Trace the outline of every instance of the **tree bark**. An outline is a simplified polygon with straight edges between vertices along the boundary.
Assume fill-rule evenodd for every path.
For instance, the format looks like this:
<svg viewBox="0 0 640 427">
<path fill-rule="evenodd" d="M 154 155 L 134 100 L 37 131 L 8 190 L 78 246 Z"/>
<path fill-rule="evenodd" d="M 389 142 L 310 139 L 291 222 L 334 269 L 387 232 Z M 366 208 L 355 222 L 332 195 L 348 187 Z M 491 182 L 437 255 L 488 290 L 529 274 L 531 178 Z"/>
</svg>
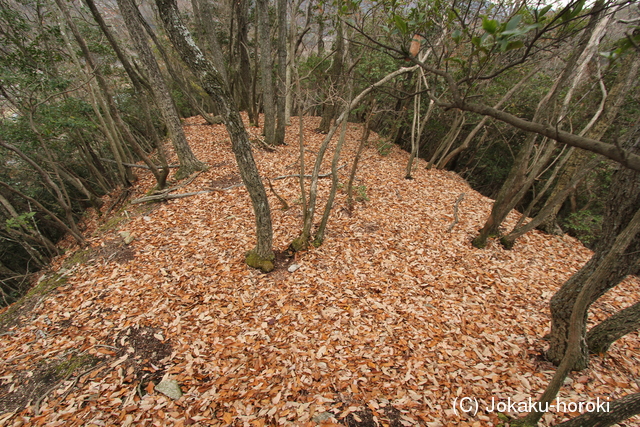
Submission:
<svg viewBox="0 0 640 427">
<path fill-rule="evenodd" d="M 249 117 L 249 121 L 252 126 L 259 126 L 258 108 L 252 95 L 252 88 L 254 84 L 252 76 L 250 59 L 249 55 L 248 20 L 248 0 L 239 0 L 237 1 L 232 1 L 232 16 L 236 25 L 236 29 L 230 35 L 232 43 L 231 48 L 231 68 L 235 71 L 230 79 L 231 89 L 238 104 L 240 110 L 246 109 Z"/>
<path fill-rule="evenodd" d="M 286 117 L 286 101 L 288 88 L 286 84 L 287 56 L 287 0 L 277 0 L 278 31 L 277 50 L 277 56 L 278 58 L 276 84 L 277 90 L 277 120 L 274 143 L 276 145 L 284 145 Z"/>
<path fill-rule="evenodd" d="M 343 29 L 343 23 L 339 20 L 336 26 L 336 38 L 334 46 L 335 53 L 333 55 L 333 60 L 327 76 L 327 80 L 325 83 L 325 101 L 323 107 L 322 117 L 318 128 L 318 132 L 323 133 L 328 133 L 333 119 L 336 113 L 336 98 L 338 95 L 338 88 L 340 85 L 344 59 L 344 51 L 345 47 Z M 339 8 L 341 3 L 339 1 Z"/>
<path fill-rule="evenodd" d="M 572 309 L 577 297 L 585 283 L 602 264 L 611 250 L 617 238 L 623 231 L 640 208 L 640 172 L 624 169 L 620 169 L 613 176 L 603 221 L 601 238 L 596 246 L 594 254 L 584 267 L 570 278 L 551 299 L 550 307 L 552 320 L 550 337 L 550 347 L 546 356 L 554 363 L 559 364 L 566 352 Z M 607 291 L 617 285 L 629 274 L 636 274 L 639 270 L 638 262 L 640 250 L 640 236 L 634 239 L 628 246 L 625 252 L 617 256 L 605 273 L 601 274 L 601 280 L 593 285 L 594 289 L 593 296 L 589 303 L 591 304 Z M 584 369 L 589 361 L 586 346 L 582 350 L 583 357 L 578 359 L 574 369 Z M 631 148 L 635 152 L 640 151 L 640 140 L 636 140 Z M 629 132 L 628 138 L 638 138 L 638 128 L 633 132 Z"/>
<path fill-rule="evenodd" d="M 270 31 L 268 5 L 268 0 L 256 0 L 258 19 L 258 28 L 260 40 L 260 67 L 263 96 L 264 130 L 265 142 L 269 145 L 275 145 L 276 141 L 275 128 L 276 130 L 276 106 L 272 67 L 273 62 L 271 58 L 272 49 Z"/>
<path fill-rule="evenodd" d="M 557 425 L 555 427 L 608 427 L 619 423 L 635 415 L 640 414 L 640 393 L 634 393 L 612 401 L 608 404 L 607 411 L 593 412 L 588 412 Z"/>
<path fill-rule="evenodd" d="M 0 146 L 1 146 L 14 152 L 27 163 L 33 167 L 43 180 L 46 186 L 54 193 L 57 203 L 64 213 L 68 224 L 66 225 L 74 238 L 79 244 L 83 245 L 85 241 L 81 233 L 78 229 L 73 216 L 73 212 L 71 207 L 67 202 L 63 193 L 59 186 L 55 183 L 43 168 L 18 148 L 0 139 Z"/>
<path fill-rule="evenodd" d="M 141 23 L 138 18 L 139 12 L 133 0 L 118 0 L 117 3 L 126 26 L 132 40 L 152 83 L 152 92 L 160 108 L 161 113 L 168 128 L 171 139 L 181 167 L 175 177 L 179 179 L 189 176 L 196 171 L 207 169 L 205 165 L 196 158 L 188 144 L 174 101 L 156 60 L 150 48 Z M 163 174 L 169 174 L 165 163 Z M 160 145 L 157 150 L 163 150 Z"/>
<path fill-rule="evenodd" d="M 166 175 L 159 171 L 157 166 L 151 161 L 123 121 L 115 103 L 110 89 L 101 73 L 95 63 L 92 55 L 85 41 L 73 20 L 65 4 L 62 0 L 54 0 L 61 11 L 64 18 L 82 51 L 88 66 L 92 69 L 100 88 L 104 95 L 104 99 L 108 107 L 109 113 L 115 124 L 118 130 L 133 150 L 149 167 L 156 180 L 158 188 L 163 188 L 166 184 Z"/>
<path fill-rule="evenodd" d="M 629 333 L 640 329 L 640 302 L 637 303 L 618 312 L 592 328 L 589 331 L 586 338 L 589 351 L 595 354 L 603 354 L 607 352 L 612 343 Z"/>
<path fill-rule="evenodd" d="M 290 247 L 295 251 L 300 251 L 308 248 L 316 205 L 318 180 L 321 165 L 328 146 L 336 131 L 342 121 L 348 119 L 343 112 L 336 120 L 325 137 L 319 148 L 314 165 L 306 206 L 303 216 L 303 228 L 301 234 L 291 243 Z M 364 98 L 376 88 L 381 86 L 398 76 L 415 71 L 418 65 L 411 67 L 403 67 L 387 75 L 375 83 L 366 88 L 357 95 L 350 103 L 347 111 L 350 111 L 357 107 Z"/>
<path fill-rule="evenodd" d="M 586 318 L 589 306 L 601 294 L 602 284 L 606 283 L 611 270 L 616 269 L 620 264 L 619 259 L 631 256 L 634 257 L 632 264 L 636 265 L 640 259 L 640 254 L 637 250 L 640 228 L 640 209 L 636 209 L 630 220 L 619 229 L 619 233 L 613 238 L 608 250 L 599 257 L 598 264 L 592 271 L 575 297 L 574 304 L 567 308 L 571 312 L 568 323 L 567 340 L 565 346 L 566 350 L 561 357 L 561 361 L 552 379 L 539 399 L 535 409 L 522 419 L 521 425 L 535 425 L 545 412 L 541 409 L 555 398 L 570 371 L 583 363 L 588 357 L 584 343 L 584 331 L 586 324 Z"/>
<path fill-rule="evenodd" d="M 182 58 L 198 78 L 206 92 L 210 95 L 221 113 L 232 143 L 232 149 L 236 158 L 242 179 L 248 191 L 253 207 L 256 223 L 257 243 L 255 249 L 249 252 L 246 259 L 248 264 L 265 272 L 270 271 L 274 268 L 273 260 L 272 241 L 273 234 L 270 209 L 265 189 L 260 178 L 252 153 L 248 137 L 241 118 L 227 85 L 220 74 L 215 68 L 204 56 L 193 40 L 188 30 L 181 21 L 176 0 L 156 0 L 157 5 L 163 25 L 172 43 Z"/>
</svg>

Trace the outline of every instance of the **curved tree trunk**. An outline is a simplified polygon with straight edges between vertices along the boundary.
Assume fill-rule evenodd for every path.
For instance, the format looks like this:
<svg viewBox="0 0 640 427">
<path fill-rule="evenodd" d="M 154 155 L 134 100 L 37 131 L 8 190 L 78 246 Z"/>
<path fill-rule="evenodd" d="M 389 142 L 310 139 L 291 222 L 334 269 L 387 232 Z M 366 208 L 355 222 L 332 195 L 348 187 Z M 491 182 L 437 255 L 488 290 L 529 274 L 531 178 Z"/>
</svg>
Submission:
<svg viewBox="0 0 640 427">
<path fill-rule="evenodd" d="M 188 30 L 181 21 L 176 0 L 156 0 L 161 19 L 172 43 L 185 62 L 199 79 L 202 86 L 219 108 L 232 143 L 232 148 L 244 183 L 251 199 L 255 216 L 257 240 L 256 248 L 247 255 L 247 263 L 251 266 L 266 272 L 274 268 L 274 255 L 272 249 L 272 238 L 273 234 L 270 209 L 265 189 L 260 178 L 252 153 L 248 137 L 243 122 L 226 83 L 219 72 L 215 68 L 204 56 L 193 40 Z"/>
<path fill-rule="evenodd" d="M 584 267 L 569 279 L 552 298 L 550 303 L 552 320 L 550 338 L 550 346 L 547 356 L 554 363 L 560 363 L 566 351 L 570 326 L 569 322 L 575 300 L 585 283 L 601 265 L 611 250 L 618 236 L 625 229 L 640 207 L 640 172 L 633 171 L 628 169 L 621 169 L 614 174 L 610 188 L 610 194 L 605 211 L 601 237 L 594 254 Z M 638 262 L 640 255 L 640 236 L 637 236 L 628 246 L 625 252 L 616 257 L 598 283 L 594 284 L 594 290 L 590 304 L 619 283 L 629 274 L 634 274 L 639 271 Z M 575 369 L 583 369 L 588 362 L 586 346 L 583 347 L 582 356 L 575 365 Z M 640 141 L 635 141 L 631 151 L 638 153 Z M 633 132 L 629 132 L 628 138 L 638 138 L 638 128 Z"/>
<path fill-rule="evenodd" d="M 637 266 L 640 256 L 637 248 L 640 241 L 640 210 L 637 205 L 635 212 L 631 212 L 632 218 L 626 217 L 628 221 L 617 230 L 616 236 L 611 238 L 610 244 L 605 253 L 600 253 L 597 264 L 586 279 L 579 291 L 575 292 L 575 298 L 572 305 L 566 308 L 571 312 L 568 322 L 567 335 L 564 352 L 556 372 L 538 401 L 532 412 L 522 419 L 521 425 L 535 425 L 544 413 L 542 409 L 556 397 L 569 372 L 586 361 L 588 356 L 584 342 L 584 330 L 586 326 L 586 318 L 589 306 L 602 292 L 602 284 L 606 283 L 611 270 L 617 269 L 621 258 L 628 258 L 624 261 L 630 261 Z M 631 255 L 634 259 L 628 259 Z"/>
<path fill-rule="evenodd" d="M 640 414 L 640 393 L 634 393 L 615 400 L 607 404 L 606 411 L 600 411 L 588 412 L 557 425 L 555 427 L 608 427 L 619 423 L 635 415 Z"/>
<path fill-rule="evenodd" d="M 592 328 L 589 331 L 586 338 L 589 351 L 595 354 L 603 354 L 607 352 L 611 344 L 627 334 L 635 331 L 640 328 L 640 302 L 637 303 L 618 312 Z"/>
</svg>

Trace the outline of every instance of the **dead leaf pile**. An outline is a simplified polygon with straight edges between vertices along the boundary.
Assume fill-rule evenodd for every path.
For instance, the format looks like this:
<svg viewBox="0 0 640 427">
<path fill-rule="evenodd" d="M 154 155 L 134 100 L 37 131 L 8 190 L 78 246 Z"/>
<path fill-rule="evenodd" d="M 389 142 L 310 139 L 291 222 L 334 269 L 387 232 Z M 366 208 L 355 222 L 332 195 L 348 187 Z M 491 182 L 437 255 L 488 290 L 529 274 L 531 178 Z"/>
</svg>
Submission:
<svg viewBox="0 0 640 427">
<path fill-rule="evenodd" d="M 196 155 L 212 167 L 178 192 L 209 192 L 156 204 L 127 205 L 116 214 L 124 219 L 107 228 L 108 219 L 91 216 L 85 225 L 94 254 L 69 268 L 74 250 L 56 260 L 53 269 L 66 268 L 66 283 L 45 297 L 17 325 L 0 335 L 3 357 L 0 363 L 0 425 L 94 426 L 195 425 L 207 426 L 326 425 L 338 423 L 348 426 L 492 426 L 501 423 L 497 413 L 485 410 L 493 400 L 535 401 L 553 375 L 554 367 L 542 358 L 549 321 L 548 301 L 562 283 L 585 263 L 592 253 L 571 237 L 528 233 L 509 252 L 493 241 L 482 251 L 469 244 L 488 215 L 492 201 L 476 192 L 454 173 L 425 169 L 425 162 L 419 161 L 411 181 L 403 178 L 408 155 L 395 147 L 385 157 L 378 152 L 379 137 L 373 134 L 361 160 L 354 191 L 361 201 L 348 210 L 344 188 L 338 191 L 324 245 L 298 255 L 267 276 L 244 266 L 244 254 L 255 245 L 255 221 L 246 189 L 242 186 L 224 126 L 204 126 L 201 118 L 191 118 L 185 130 Z M 287 145 L 270 152 L 256 149 L 254 155 L 262 176 L 271 178 L 272 186 L 291 208 L 285 210 L 267 185 L 273 216 L 275 249 L 283 252 L 301 230 L 302 213 L 299 181 L 297 177 L 273 178 L 299 174 L 298 123 L 295 117 L 287 130 Z M 638 334 L 630 334 L 613 345 L 606 357 L 594 357 L 588 370 L 573 374 L 559 395 L 566 402 L 614 399 L 639 390 Z M 629 279 L 596 304 L 590 318 L 595 323 L 638 300 L 638 280 Z M 80 353 L 95 360 L 51 377 L 45 390 L 32 382 L 54 361 L 71 363 Z M 310 173 L 322 136 L 315 133 L 317 118 L 304 118 L 306 175 Z M 344 185 L 363 128 L 350 124 L 339 174 Z M 176 401 L 153 388 L 163 379 L 178 381 L 183 395 Z M 133 238 L 124 255 L 105 256 L 125 230 Z M 143 197 L 153 184 L 152 177 L 137 171 L 140 178 L 130 198 Z M 478 414 L 464 414 L 453 404 L 464 396 L 479 401 Z M 575 414 L 551 411 L 540 425 L 552 425 Z M 319 221 L 331 180 L 320 179 Z M 459 205 L 459 222 L 448 232 L 454 218 L 454 205 L 461 193 L 467 193 Z M 330 172 L 331 153 L 327 155 L 320 173 Z M 512 226 L 518 218 L 514 211 L 504 226 Z M 248 128 L 257 137 L 260 129 Z M 637 424 L 637 417 L 623 425 Z"/>
</svg>

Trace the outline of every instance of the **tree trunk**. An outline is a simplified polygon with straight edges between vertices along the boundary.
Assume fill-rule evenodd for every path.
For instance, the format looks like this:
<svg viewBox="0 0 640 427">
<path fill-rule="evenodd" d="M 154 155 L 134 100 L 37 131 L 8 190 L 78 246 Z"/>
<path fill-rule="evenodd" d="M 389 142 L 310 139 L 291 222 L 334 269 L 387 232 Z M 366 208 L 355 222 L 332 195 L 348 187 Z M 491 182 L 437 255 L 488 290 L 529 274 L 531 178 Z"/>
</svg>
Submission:
<svg viewBox="0 0 640 427">
<path fill-rule="evenodd" d="M 569 322 L 575 301 L 584 284 L 600 266 L 613 246 L 616 240 L 640 208 L 640 172 L 633 171 L 628 169 L 620 169 L 613 176 L 603 222 L 601 238 L 595 249 L 595 253 L 585 266 L 568 280 L 552 298 L 550 303 L 552 320 L 550 337 L 550 347 L 546 356 L 555 364 L 560 363 L 566 351 L 570 326 Z M 591 304 L 607 291 L 618 284 L 629 274 L 634 274 L 638 272 L 638 262 L 640 250 L 640 235 L 630 243 L 626 251 L 617 256 L 606 273 L 601 275 L 601 280 L 594 285 L 593 298 L 588 302 Z M 574 368 L 583 369 L 588 364 L 586 345 L 582 352 L 584 356 L 578 360 Z M 634 132 L 629 132 L 627 138 L 631 139 L 639 136 L 637 127 Z M 640 152 L 639 141 L 635 141 L 631 152 Z"/>
<path fill-rule="evenodd" d="M 216 33 L 215 22 L 215 17 L 220 15 L 212 1 L 206 0 L 191 0 L 193 10 L 195 23 L 196 23 L 197 35 L 196 40 L 200 41 L 203 48 L 202 50 L 207 52 L 209 57 L 217 70 L 219 70 L 225 82 L 229 82 L 221 47 Z"/>
<path fill-rule="evenodd" d="M 442 160 L 438 163 L 437 168 L 440 169 L 444 169 L 451 160 L 468 148 L 471 142 L 476 135 L 485 125 L 489 118 L 488 116 L 485 116 L 465 138 L 463 142 L 460 146 L 453 150 Z M 537 66 L 520 80 L 495 104 L 493 108 L 500 108 L 526 83 L 542 68 Z"/>
<path fill-rule="evenodd" d="M 205 165 L 196 158 L 188 144 L 178 113 L 168 87 L 146 39 L 143 28 L 138 18 L 139 13 L 135 4 L 132 0 L 118 0 L 117 3 L 126 26 L 132 40 L 152 83 L 152 91 L 161 111 L 161 113 L 168 128 L 170 136 L 181 167 L 176 175 L 177 179 L 184 178 L 196 171 L 207 169 Z M 169 173 L 165 163 L 163 173 L 165 177 Z M 161 145 L 158 150 L 162 150 Z"/>
<path fill-rule="evenodd" d="M 634 393 L 612 401 L 606 405 L 606 411 L 600 411 L 588 412 L 557 425 L 555 427 L 606 427 L 615 425 L 635 415 L 640 414 L 640 393 Z"/>
<path fill-rule="evenodd" d="M 373 97 L 369 109 L 369 113 L 363 127 L 363 132 L 352 165 L 346 189 L 347 193 L 347 206 L 351 209 L 353 202 L 353 184 L 356 174 L 358 165 L 362 152 L 367 144 L 371 130 L 370 126 L 372 117 L 374 116 L 376 101 Z"/>
<path fill-rule="evenodd" d="M 597 265 L 586 279 L 581 289 L 575 293 L 575 299 L 573 304 L 567 308 L 571 313 L 568 321 L 567 338 L 565 345 L 565 351 L 561 357 L 561 361 L 552 379 L 541 396 L 535 409 L 524 418 L 521 424 L 534 426 L 544 413 L 543 408 L 555 398 L 570 371 L 585 363 L 589 355 L 586 350 L 584 331 L 586 326 L 586 318 L 590 304 L 602 294 L 602 284 L 606 283 L 611 270 L 617 269 L 622 257 L 636 265 L 640 259 L 640 253 L 637 249 L 640 238 L 640 209 L 636 209 L 632 214 L 632 218 L 619 228 L 619 233 L 610 239 L 610 244 L 606 251 L 599 256 Z"/>
<path fill-rule="evenodd" d="M 248 0 L 240 0 L 236 1 L 232 1 L 232 16 L 236 24 L 237 29 L 230 34 L 232 42 L 231 49 L 232 61 L 232 68 L 235 72 L 231 78 L 231 88 L 240 110 L 247 110 L 250 124 L 254 126 L 259 126 L 258 108 L 252 95 L 252 87 L 254 83 L 252 77 L 249 53 L 248 24 Z"/>
<path fill-rule="evenodd" d="M 338 87 L 340 87 L 341 77 L 343 71 L 344 53 L 345 45 L 344 41 L 343 26 L 342 22 L 338 21 L 336 28 L 336 38 L 334 46 L 335 53 L 333 55 L 333 60 L 325 84 L 325 101 L 323 107 L 322 117 L 318 128 L 318 132 L 328 134 L 333 119 L 336 113 L 336 98 L 338 95 Z"/>
<path fill-rule="evenodd" d="M 331 171 L 332 183 L 329 196 L 325 208 L 322 219 L 314 238 L 314 246 L 320 246 L 324 240 L 324 236 L 329 217 L 332 209 L 338 185 L 338 164 L 340 157 L 341 151 L 345 141 L 348 124 L 348 118 L 350 111 L 350 106 L 353 93 L 353 83 L 352 79 L 349 79 L 348 92 L 345 111 L 343 113 L 344 117 L 340 134 L 334 153 L 331 166 Z"/>
<path fill-rule="evenodd" d="M 320 169 L 326 150 L 338 127 L 342 121 L 347 119 L 344 113 L 338 117 L 333 125 L 328 132 L 319 148 L 314 165 L 309 192 L 309 195 L 303 215 L 303 228 L 300 236 L 293 240 L 289 247 L 295 251 L 302 251 L 308 248 L 316 205 L 318 180 Z M 351 102 L 348 109 L 350 111 L 356 108 L 364 98 L 376 88 L 381 86 L 398 76 L 415 71 L 418 65 L 411 67 L 403 67 L 387 75 L 358 94 Z M 301 182 L 302 191 L 304 192 L 304 184 Z M 301 155 L 303 155 L 302 151 L 303 147 L 301 145 Z M 297 82 L 298 87 L 300 82 Z"/>
<path fill-rule="evenodd" d="M 272 238 L 273 234 L 270 210 L 266 193 L 253 158 L 249 141 L 243 122 L 226 83 L 219 72 L 215 68 L 204 56 L 193 40 L 188 30 L 181 21 L 176 0 L 156 0 L 157 5 L 163 25 L 172 43 L 184 61 L 199 79 L 205 91 L 209 94 L 221 113 L 232 143 L 232 149 L 236 158 L 242 179 L 246 187 L 252 202 L 256 223 L 257 243 L 255 249 L 248 254 L 246 260 L 249 265 L 265 272 L 271 271 L 274 267 L 274 255 L 272 249 Z"/>
<path fill-rule="evenodd" d="M 592 328 L 589 331 L 586 338 L 589 351 L 595 354 L 603 354 L 607 352 L 611 344 L 627 334 L 635 331 L 640 328 L 640 302 L 639 302 L 618 312 Z"/>
<path fill-rule="evenodd" d="M 0 139 L 0 146 L 1 146 L 14 152 L 27 163 L 31 165 L 40 176 L 47 187 L 51 189 L 61 210 L 64 212 L 65 218 L 67 221 L 67 226 L 75 240 L 82 245 L 86 242 L 85 241 L 75 222 L 72 209 L 66 200 L 62 190 L 51 178 L 48 173 L 34 161 L 19 149 L 12 145 L 5 142 L 4 140 Z"/>
<path fill-rule="evenodd" d="M 263 95 L 264 125 L 264 130 L 265 142 L 269 145 L 275 145 L 276 141 L 275 128 L 276 130 L 276 106 L 272 67 L 273 62 L 271 58 L 272 47 L 271 42 L 268 7 L 268 0 L 256 0 L 258 19 L 258 25 L 260 41 L 260 69 Z"/>
<path fill-rule="evenodd" d="M 591 48 L 595 42 L 592 36 L 597 29 L 603 6 L 603 0 L 598 0 L 594 6 L 592 15 L 586 28 L 572 52 L 562 72 L 545 96 L 538 104 L 532 122 L 537 123 L 550 122 L 555 124 L 554 133 L 558 134 L 562 120 L 567 113 L 571 99 L 571 95 L 580 82 L 582 74 L 574 72 L 587 63 L 594 52 Z M 536 178 L 537 172 L 527 172 L 529 160 L 537 134 L 533 134 L 528 137 L 528 142 L 520 152 L 508 179 L 503 185 L 490 215 L 480 233 L 473 241 L 474 246 L 480 248 L 484 247 L 488 238 L 498 233 L 498 228 L 511 210 L 521 199 Z M 569 85 L 567 94 L 564 98 L 561 110 L 556 113 L 552 107 L 559 97 L 561 92 L 573 75 L 574 77 Z M 490 110 L 498 111 L 495 107 Z M 537 167 L 539 172 L 542 167 Z M 584 55 L 588 51 L 589 55 Z M 540 162 L 536 163 L 541 166 Z"/>
<path fill-rule="evenodd" d="M 557 210 L 569 194 L 574 191 L 578 184 L 584 180 L 599 163 L 599 159 L 594 159 L 577 170 L 570 181 L 563 184 L 562 191 L 556 193 L 551 197 L 547 201 L 543 207 L 536 216 L 523 226 L 514 228 L 509 234 L 501 238 L 502 245 L 507 249 L 511 249 L 517 239 L 529 231 L 540 225 L 551 215 Z"/>
<path fill-rule="evenodd" d="M 636 83 L 640 61 L 639 56 L 629 55 L 622 62 L 621 69 L 617 76 L 615 81 L 607 95 L 606 88 L 603 89 L 604 95 L 603 95 L 604 100 L 603 113 L 595 124 L 585 134 L 587 137 L 598 140 L 602 138 L 613 123 L 627 95 Z M 582 150 L 577 150 L 572 156 L 551 195 L 550 198 L 561 192 L 572 180 L 572 176 L 577 173 L 582 173 L 586 162 L 588 161 L 589 153 Z M 541 225 L 542 230 L 551 233 L 556 227 L 556 218 L 562 204 L 568 195 L 568 193 L 553 209 Z M 601 83 L 604 88 L 604 83 Z"/>
<path fill-rule="evenodd" d="M 454 119 L 449 131 L 442 140 L 427 165 L 427 169 L 431 169 L 437 163 L 436 158 L 437 160 L 442 153 L 443 157 L 448 151 L 453 143 L 457 138 L 465 122 L 465 117 L 464 113 L 460 111 L 456 111 Z"/>
<path fill-rule="evenodd" d="M 287 56 L 287 0 L 277 0 L 278 31 L 277 52 L 278 61 L 276 82 L 277 84 L 277 122 L 275 132 L 275 145 L 281 145 L 285 143 L 286 105 L 287 91 L 289 90 L 286 84 Z"/>
<path fill-rule="evenodd" d="M 538 135 L 529 135 L 525 146 L 520 151 L 508 177 L 501 189 L 494 203 L 490 214 L 479 234 L 472 242 L 473 246 L 480 248 L 484 248 L 489 237 L 497 236 L 499 233 L 499 227 L 511 211 L 523 198 L 541 170 L 547 164 L 555 149 L 555 144 L 550 141 L 544 141 L 547 145 L 542 156 L 533 165 L 529 165 L 531 154 Z"/>
<path fill-rule="evenodd" d="M 122 119 L 112 96 L 111 91 L 98 67 L 95 63 L 92 55 L 85 41 L 73 20 L 65 4 L 62 0 L 54 0 L 61 11 L 64 18 L 82 51 L 88 66 L 92 69 L 99 87 L 102 92 L 110 114 L 118 130 L 137 155 L 146 163 L 156 180 L 158 188 L 163 188 L 166 184 L 166 175 L 160 172 L 155 164 L 149 159 L 147 155 L 138 143 Z"/>
</svg>

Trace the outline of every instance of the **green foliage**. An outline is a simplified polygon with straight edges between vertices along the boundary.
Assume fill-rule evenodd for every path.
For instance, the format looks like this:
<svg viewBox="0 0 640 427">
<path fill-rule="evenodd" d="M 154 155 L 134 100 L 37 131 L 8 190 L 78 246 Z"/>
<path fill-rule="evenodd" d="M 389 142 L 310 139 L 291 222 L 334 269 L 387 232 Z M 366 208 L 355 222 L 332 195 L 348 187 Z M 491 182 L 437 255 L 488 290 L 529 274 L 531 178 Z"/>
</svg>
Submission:
<svg viewBox="0 0 640 427">
<path fill-rule="evenodd" d="M 361 186 L 356 186 L 355 189 L 357 193 L 356 197 L 356 201 L 361 202 L 368 201 L 370 200 L 367 194 L 367 186 L 365 185 L 359 185 Z"/>
<path fill-rule="evenodd" d="M 378 151 L 379 155 L 385 157 L 389 155 L 393 147 L 392 143 L 386 140 L 382 139 L 380 139 L 376 146 Z"/>
<path fill-rule="evenodd" d="M 36 212 L 28 212 L 20 215 L 16 218 L 7 218 L 5 222 L 7 228 L 15 229 L 26 228 L 31 229 L 34 227 L 31 223 Z"/>
<path fill-rule="evenodd" d="M 583 210 L 569 215 L 562 223 L 566 231 L 580 240 L 587 246 L 592 245 L 599 238 L 602 227 L 602 215 L 595 214 L 589 210 Z"/>
</svg>

